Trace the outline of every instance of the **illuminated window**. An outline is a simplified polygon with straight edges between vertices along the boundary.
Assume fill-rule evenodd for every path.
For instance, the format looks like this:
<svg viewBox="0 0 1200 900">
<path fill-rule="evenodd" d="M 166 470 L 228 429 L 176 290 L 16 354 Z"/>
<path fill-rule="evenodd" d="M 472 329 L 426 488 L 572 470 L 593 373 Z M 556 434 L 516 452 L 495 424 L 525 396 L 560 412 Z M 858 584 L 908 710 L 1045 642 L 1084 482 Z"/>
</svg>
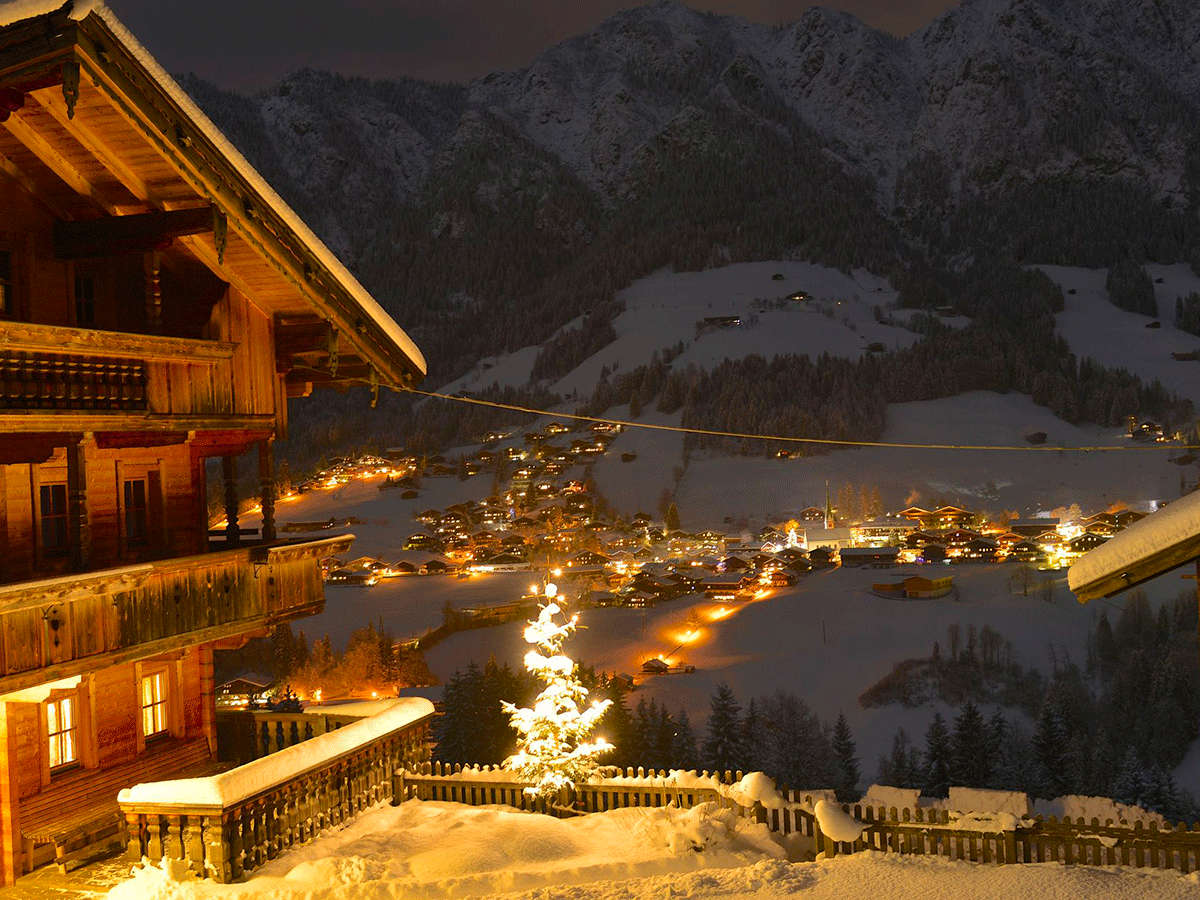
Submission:
<svg viewBox="0 0 1200 900">
<path fill-rule="evenodd" d="M 125 538 L 127 547 L 144 547 L 148 541 L 147 518 L 147 502 L 146 481 L 142 479 L 126 480 L 123 485 L 123 499 Z"/>
<path fill-rule="evenodd" d="M 66 485 L 61 484 L 40 485 L 39 494 L 40 527 L 42 550 L 47 555 L 62 555 L 68 550 L 68 518 Z"/>
<path fill-rule="evenodd" d="M 147 738 L 167 732 L 167 682 L 166 673 L 160 671 L 143 677 L 141 681 L 141 697 L 143 736 Z"/>
<path fill-rule="evenodd" d="M 77 759 L 77 727 L 74 698 L 67 697 L 47 703 L 47 726 L 49 753 L 49 766 L 53 769 L 74 763 Z"/>
<path fill-rule="evenodd" d="M 12 265 L 12 255 L 10 251 L 0 250 L 0 316 L 7 316 L 13 313 L 15 302 Z"/>
</svg>

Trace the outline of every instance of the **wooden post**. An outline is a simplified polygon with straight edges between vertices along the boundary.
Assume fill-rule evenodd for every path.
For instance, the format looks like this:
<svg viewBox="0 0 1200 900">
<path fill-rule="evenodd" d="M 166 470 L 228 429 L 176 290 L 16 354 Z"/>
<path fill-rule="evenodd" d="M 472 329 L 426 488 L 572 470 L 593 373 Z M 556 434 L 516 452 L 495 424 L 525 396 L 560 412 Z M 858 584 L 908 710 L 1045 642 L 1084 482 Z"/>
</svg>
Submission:
<svg viewBox="0 0 1200 900">
<path fill-rule="evenodd" d="M 1195 563 L 1196 572 L 1194 576 L 1196 585 L 1196 593 L 1198 612 L 1200 614 L 1200 558 L 1198 558 Z M 1200 646 L 1200 615 L 1198 615 L 1198 646 Z"/>
<path fill-rule="evenodd" d="M 262 515 L 261 536 L 263 542 L 270 542 L 276 540 L 275 514 L 275 485 L 273 447 L 273 442 L 270 438 L 258 442 L 258 457 Z"/>
<path fill-rule="evenodd" d="M 68 532 L 70 536 L 71 557 L 73 571 L 86 571 L 90 558 L 90 532 L 88 518 L 85 453 L 84 445 L 85 436 L 77 434 L 68 440 L 66 448 L 67 471 L 68 513 Z"/>
<path fill-rule="evenodd" d="M 236 457 L 232 455 L 227 455 L 222 458 L 222 467 L 226 521 L 226 543 L 231 546 L 238 546 L 240 542 L 240 530 L 238 526 L 238 505 L 237 488 Z"/>
<path fill-rule="evenodd" d="M 162 333 L 161 259 L 158 250 L 145 253 L 144 261 L 145 305 L 147 329 L 149 333 L 154 334 Z"/>
<path fill-rule="evenodd" d="M 3 752 L 3 757 L 0 761 L 0 883 L 10 885 L 24 873 L 24 847 L 20 830 L 18 777 L 19 744 L 15 724 L 9 716 L 10 705 L 0 703 L 0 748 Z"/>
</svg>

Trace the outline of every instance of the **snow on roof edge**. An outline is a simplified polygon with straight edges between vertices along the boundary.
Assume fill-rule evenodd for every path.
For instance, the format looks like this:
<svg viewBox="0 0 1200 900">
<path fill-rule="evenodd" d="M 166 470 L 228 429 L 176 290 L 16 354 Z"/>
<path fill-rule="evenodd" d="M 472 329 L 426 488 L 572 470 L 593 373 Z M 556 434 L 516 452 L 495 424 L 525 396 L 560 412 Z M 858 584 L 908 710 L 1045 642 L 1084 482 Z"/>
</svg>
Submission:
<svg viewBox="0 0 1200 900">
<path fill-rule="evenodd" d="M 415 343 L 325 244 L 290 207 L 119 19 L 112 9 L 99 0 L 75 0 L 69 17 L 79 20 L 94 12 L 160 86 L 246 180 L 270 207 L 343 285 L 369 318 L 377 324 L 389 340 L 425 375 L 428 371 L 427 362 Z M 60 9 L 63 4 L 52 0 L 10 0 L 0 6 L 0 26 Z M 11 6 L 14 18 L 9 19 L 5 14 Z"/>
<path fill-rule="evenodd" d="M 1082 555 L 1068 570 L 1068 585 L 1072 592 L 1124 571 L 1155 553 L 1161 552 L 1200 534 L 1200 490 L 1181 498 L 1129 526 L 1098 547 Z"/>
<path fill-rule="evenodd" d="M 28 19 L 55 12 L 65 6 L 65 0 L 0 0 L 0 28 Z M 101 0 L 74 0 L 68 15 L 73 20 L 80 20 L 102 5 Z"/>
</svg>

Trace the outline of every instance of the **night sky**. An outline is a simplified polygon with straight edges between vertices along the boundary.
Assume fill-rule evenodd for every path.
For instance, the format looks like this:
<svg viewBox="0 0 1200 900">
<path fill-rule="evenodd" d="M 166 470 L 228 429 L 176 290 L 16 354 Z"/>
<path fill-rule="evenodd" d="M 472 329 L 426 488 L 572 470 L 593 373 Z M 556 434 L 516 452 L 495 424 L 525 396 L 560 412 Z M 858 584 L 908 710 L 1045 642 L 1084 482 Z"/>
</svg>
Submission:
<svg viewBox="0 0 1200 900">
<path fill-rule="evenodd" d="M 248 91 L 272 84 L 290 72 L 305 66 L 370 77 L 410 76 L 441 81 L 464 81 L 491 71 L 518 68 L 528 63 L 539 51 L 563 39 L 585 31 L 618 10 L 636 5 L 636 0 L 205 0 L 188 4 L 160 0 L 111 0 L 111 7 L 172 73 L 192 72 L 225 87 Z M 821 5 L 848 10 L 872 25 L 902 35 L 923 26 L 958 0 L 831 0 Z M 692 6 L 770 23 L 795 21 L 810 4 L 804 0 L 690 0 Z"/>
</svg>

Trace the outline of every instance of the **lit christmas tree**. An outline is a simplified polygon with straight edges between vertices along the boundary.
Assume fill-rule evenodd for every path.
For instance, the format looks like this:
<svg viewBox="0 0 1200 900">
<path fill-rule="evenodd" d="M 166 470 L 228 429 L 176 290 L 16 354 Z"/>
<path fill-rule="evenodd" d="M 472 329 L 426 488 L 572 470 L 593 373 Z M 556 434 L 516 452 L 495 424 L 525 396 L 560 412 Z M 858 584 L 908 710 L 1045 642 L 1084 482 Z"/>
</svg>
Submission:
<svg viewBox="0 0 1200 900">
<path fill-rule="evenodd" d="M 557 587 L 547 583 L 538 619 L 528 623 L 524 633 L 525 640 L 536 648 L 526 653 L 525 667 L 546 684 L 531 708 L 520 708 L 509 702 L 502 703 L 520 737 L 517 752 L 504 764 L 518 773 L 522 780 L 533 783 L 526 793 L 549 796 L 586 778 L 596 767 L 596 756 L 613 748 L 605 738 L 587 739 L 610 704 L 610 700 L 594 701 L 585 709 L 581 709 L 589 693 L 576 676 L 576 663 L 562 652 L 563 643 L 577 629 L 578 613 L 561 622 L 558 617 L 565 614 L 556 601 Z"/>
</svg>

